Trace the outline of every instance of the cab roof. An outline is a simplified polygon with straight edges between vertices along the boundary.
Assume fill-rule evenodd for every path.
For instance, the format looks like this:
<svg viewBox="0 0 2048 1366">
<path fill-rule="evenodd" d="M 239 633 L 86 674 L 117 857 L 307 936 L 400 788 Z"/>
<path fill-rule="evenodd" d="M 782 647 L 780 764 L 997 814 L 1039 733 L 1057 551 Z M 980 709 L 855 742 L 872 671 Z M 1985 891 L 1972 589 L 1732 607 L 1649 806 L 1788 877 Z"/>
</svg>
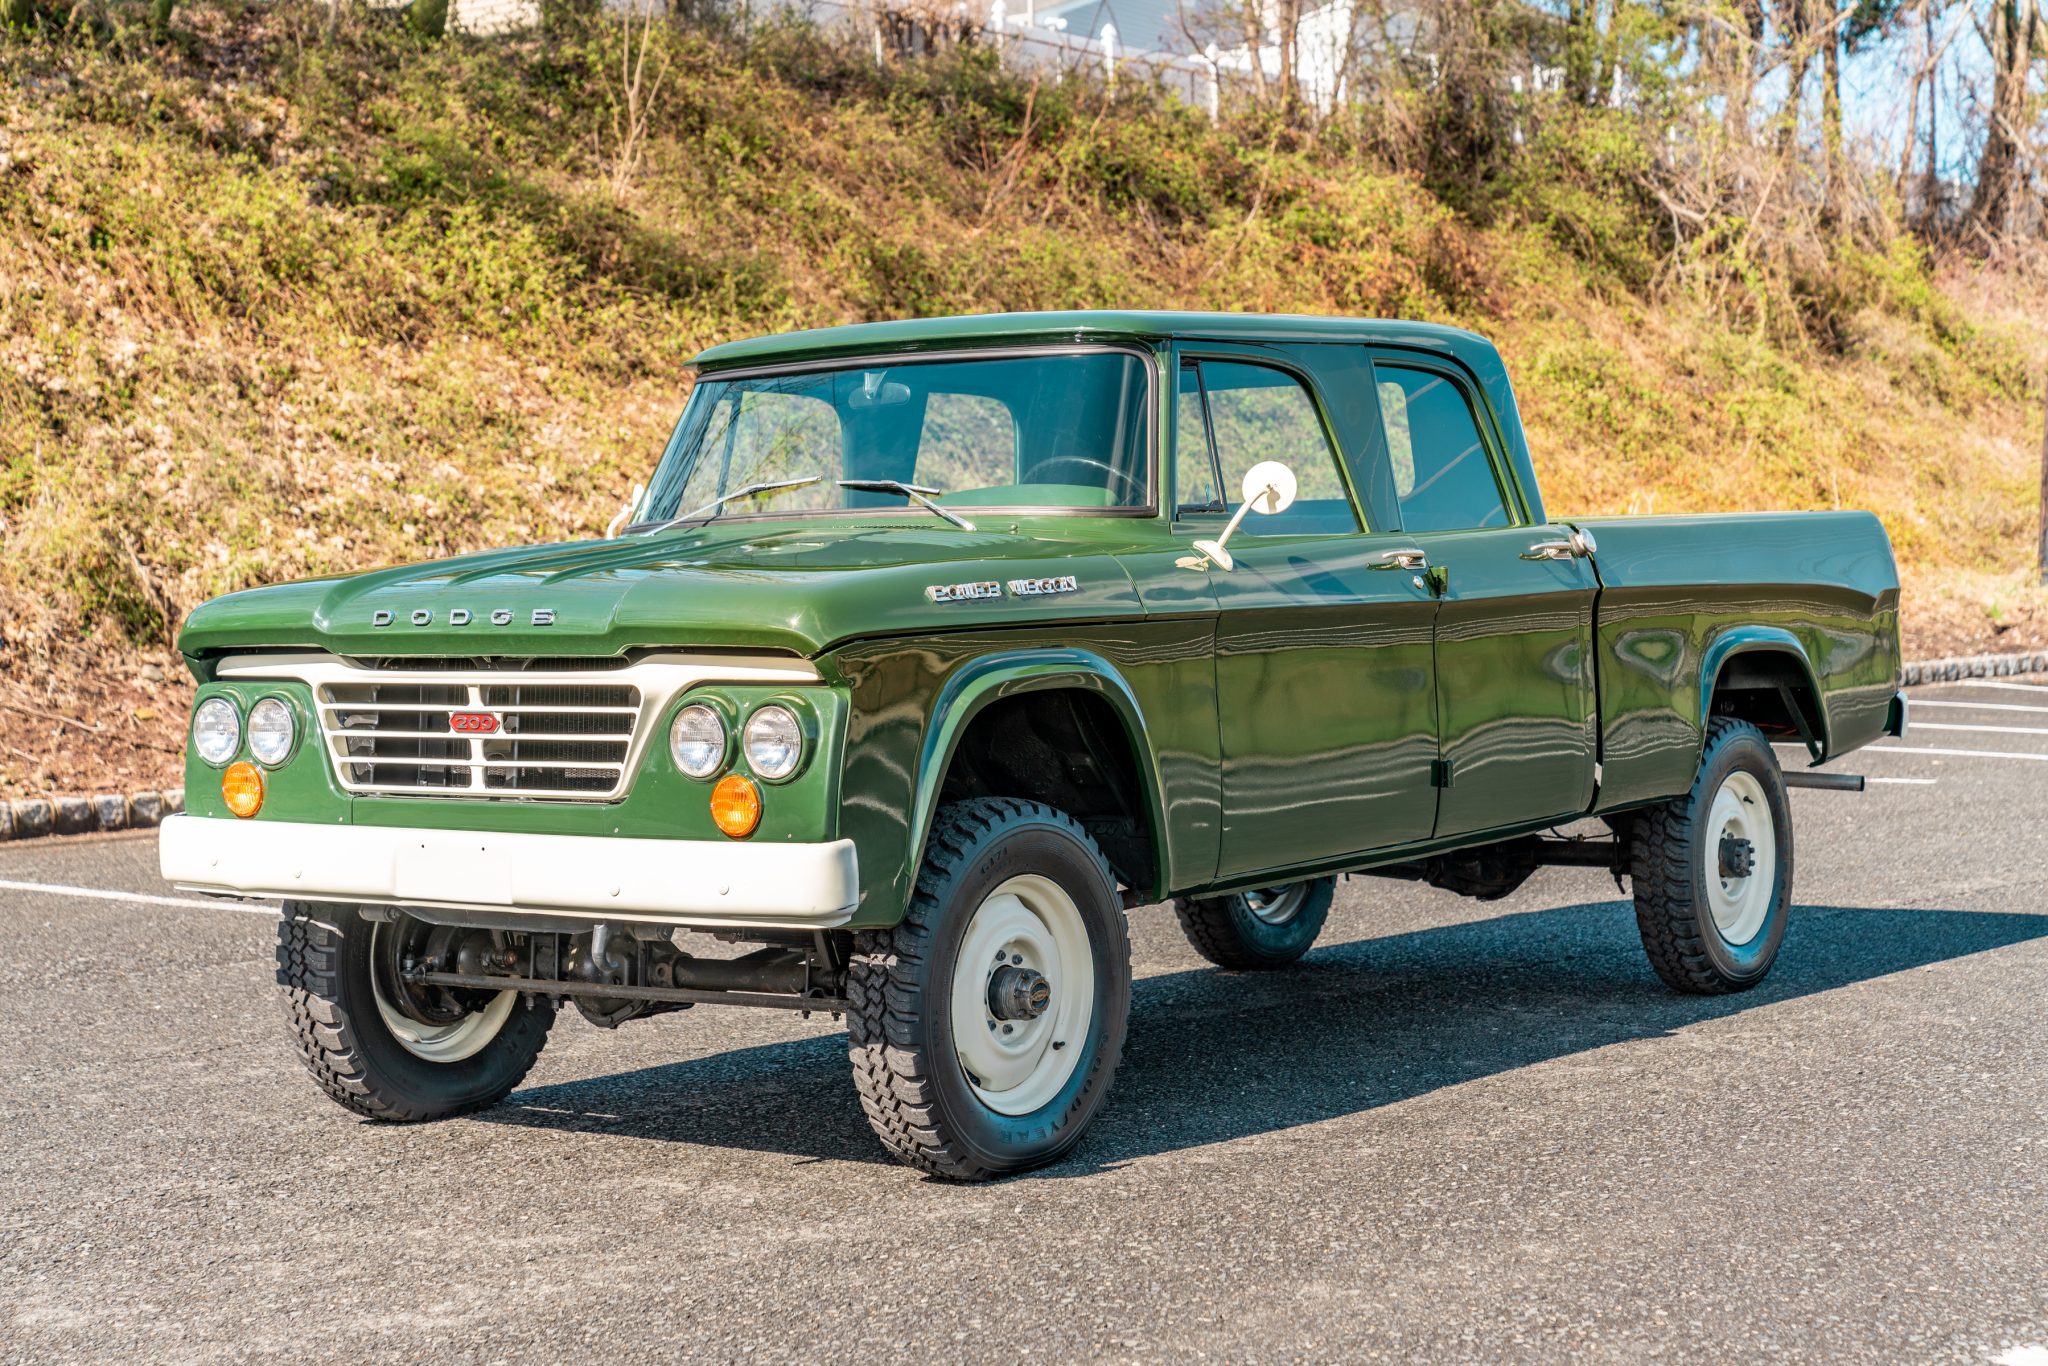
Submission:
<svg viewBox="0 0 2048 1366">
<path fill-rule="evenodd" d="M 1397 345 L 1447 352 L 1476 369 L 1496 360 L 1493 345 L 1473 332 L 1443 325 L 1393 320 L 1243 313 L 1101 310 L 1074 310 L 951 316 L 866 323 L 785 333 L 729 342 L 709 348 L 694 359 L 705 371 L 835 357 L 1050 342 L 1199 340 L 1257 342 L 1338 342 Z"/>
</svg>

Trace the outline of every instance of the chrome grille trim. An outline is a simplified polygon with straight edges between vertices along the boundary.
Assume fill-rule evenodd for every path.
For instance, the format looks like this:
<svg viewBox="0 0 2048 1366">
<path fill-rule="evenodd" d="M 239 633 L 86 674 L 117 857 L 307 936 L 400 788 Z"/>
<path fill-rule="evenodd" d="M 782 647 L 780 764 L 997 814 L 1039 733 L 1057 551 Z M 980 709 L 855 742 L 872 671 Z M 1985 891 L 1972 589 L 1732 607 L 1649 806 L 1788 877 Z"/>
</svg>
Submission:
<svg viewBox="0 0 2048 1366">
<path fill-rule="evenodd" d="M 337 783 L 351 795 L 607 802 L 621 799 L 675 697 L 705 682 L 816 684 L 820 677 L 807 662 L 789 657 L 676 653 L 647 654 L 611 669 L 522 667 L 518 661 L 476 661 L 480 667 L 385 669 L 324 653 L 257 654 L 227 657 L 216 670 L 220 678 L 294 680 L 310 687 L 321 741 Z M 499 718 L 500 730 L 486 735 L 454 731 L 447 720 L 453 712 L 490 712 Z"/>
</svg>

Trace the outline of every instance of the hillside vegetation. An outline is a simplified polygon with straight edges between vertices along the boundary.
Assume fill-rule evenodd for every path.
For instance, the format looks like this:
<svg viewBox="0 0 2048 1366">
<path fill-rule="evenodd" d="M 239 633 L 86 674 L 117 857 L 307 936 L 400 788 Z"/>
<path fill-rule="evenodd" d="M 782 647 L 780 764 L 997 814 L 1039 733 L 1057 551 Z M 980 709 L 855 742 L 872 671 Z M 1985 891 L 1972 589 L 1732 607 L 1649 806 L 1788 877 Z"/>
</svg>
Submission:
<svg viewBox="0 0 2048 1366">
<path fill-rule="evenodd" d="M 292 2 L 185 10 L 162 42 L 102 22 L 0 39 L 0 624 L 0 790 L 69 783 L 71 757 L 105 746 L 42 712 L 97 725 L 127 754 L 107 780 L 173 773 L 184 704 L 166 642 L 178 616 L 212 594 L 257 583 L 595 531 L 648 468 L 688 389 L 683 366 L 700 347 L 739 335 L 881 317 L 982 310 L 1111 306 L 1385 315 L 1456 322 L 1492 335 L 1510 358 L 1551 507 L 1566 514 L 1859 506 L 1881 512 L 1909 571 L 1911 626 L 1931 645 L 2037 634 L 2043 614 L 2031 581 L 2048 291 L 2024 270 L 1934 266 L 1913 237 L 1864 231 L 1814 259 L 1771 252 L 1756 229 L 1734 222 L 1707 247 L 1675 251 L 1643 182 L 1641 138 L 1590 110 L 1549 123 L 1481 193 L 1450 193 L 1334 125 L 1307 136 L 1255 116 L 1217 126 L 1139 83 L 1031 85 L 973 52 L 888 67 L 796 26 L 735 36 L 658 25 L 651 68 L 663 71 L 638 159 L 620 156 L 618 32 L 603 20 L 559 15 L 532 37 L 423 42 L 397 22 Z"/>
</svg>

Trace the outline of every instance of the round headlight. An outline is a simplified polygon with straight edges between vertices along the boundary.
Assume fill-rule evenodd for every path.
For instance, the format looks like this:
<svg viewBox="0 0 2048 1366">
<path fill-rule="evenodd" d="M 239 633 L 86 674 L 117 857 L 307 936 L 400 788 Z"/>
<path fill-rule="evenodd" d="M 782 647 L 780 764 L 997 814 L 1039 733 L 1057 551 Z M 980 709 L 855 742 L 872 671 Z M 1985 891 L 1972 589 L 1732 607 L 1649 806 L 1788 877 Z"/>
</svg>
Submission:
<svg viewBox="0 0 2048 1366">
<path fill-rule="evenodd" d="M 295 736 L 295 721 L 290 707 L 280 699 L 272 697 L 259 700 L 251 711 L 249 719 L 249 745 L 252 755 L 258 762 L 268 766 L 278 765 L 290 754 Z"/>
<path fill-rule="evenodd" d="M 234 704 L 224 696 L 206 699 L 195 711 L 192 730 L 192 740 L 195 751 L 207 763 L 214 766 L 225 764 L 235 753 L 240 743 L 240 719 Z"/>
<path fill-rule="evenodd" d="M 770 705 L 757 710 L 746 723 L 744 738 L 744 751 L 749 765 L 758 776 L 770 780 L 785 778 L 795 771 L 802 752 L 802 730 L 797 718 L 787 707 Z"/>
<path fill-rule="evenodd" d="M 679 770 L 694 778 L 705 778 L 716 772 L 723 764 L 727 741 L 724 720 L 712 707 L 694 703 L 678 712 L 672 725 L 670 741 L 672 756 Z"/>
</svg>

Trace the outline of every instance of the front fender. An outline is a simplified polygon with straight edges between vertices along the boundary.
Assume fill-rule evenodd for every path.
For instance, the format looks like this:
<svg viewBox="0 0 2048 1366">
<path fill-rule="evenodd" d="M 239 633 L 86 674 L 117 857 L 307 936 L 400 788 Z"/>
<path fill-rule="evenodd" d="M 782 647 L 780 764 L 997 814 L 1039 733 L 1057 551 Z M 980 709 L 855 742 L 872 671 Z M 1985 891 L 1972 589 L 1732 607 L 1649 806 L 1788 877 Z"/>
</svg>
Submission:
<svg viewBox="0 0 2048 1366">
<path fill-rule="evenodd" d="M 1110 703 L 1121 722 L 1143 790 L 1142 795 L 1154 835 L 1153 887 L 1142 889 L 1152 896 L 1163 895 L 1167 879 L 1169 835 L 1156 761 L 1145 738 L 1148 733 L 1142 709 L 1133 690 L 1111 662 L 1089 651 L 1071 648 L 1037 648 L 984 656 L 959 667 L 946 681 L 933 703 L 919 755 L 906 878 L 914 878 L 936 813 L 945 776 L 962 735 L 979 712 L 996 701 L 1032 691 L 1073 688 L 1091 691 Z"/>
</svg>

